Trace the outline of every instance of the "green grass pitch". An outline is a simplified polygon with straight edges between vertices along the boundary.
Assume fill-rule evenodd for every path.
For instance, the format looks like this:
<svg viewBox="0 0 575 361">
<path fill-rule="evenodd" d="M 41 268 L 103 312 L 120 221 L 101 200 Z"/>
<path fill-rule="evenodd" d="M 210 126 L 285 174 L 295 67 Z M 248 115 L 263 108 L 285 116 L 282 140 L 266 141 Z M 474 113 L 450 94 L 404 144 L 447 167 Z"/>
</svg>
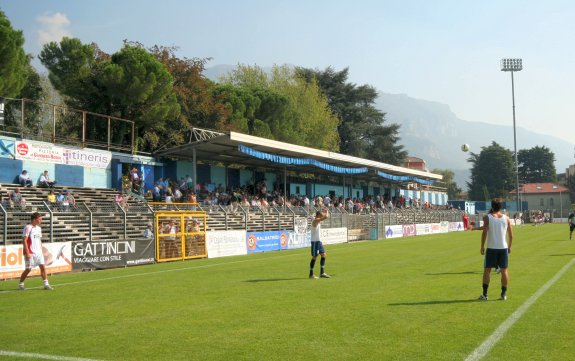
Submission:
<svg viewBox="0 0 575 361">
<path fill-rule="evenodd" d="M 476 301 L 481 292 L 482 258 L 480 254 L 480 232 L 467 232 L 325 246 L 328 256 L 326 271 L 334 276 L 330 279 L 308 279 L 309 249 L 304 249 L 243 256 L 169 263 L 93 272 L 57 275 L 49 277 L 55 291 L 42 291 L 39 277 L 26 280 L 27 291 L 16 292 L 17 280 L 0 282 L 0 360 L 33 360 L 41 358 L 1 355 L 6 352 L 31 353 L 61 357 L 54 359 L 79 358 L 114 361 L 118 360 L 464 360 L 512 314 L 575 257 L 575 240 L 569 242 L 567 225 L 545 225 L 540 227 L 525 226 L 516 228 L 510 263 L 510 284 L 507 301 L 498 301 L 500 278 L 493 272 L 488 302 Z M 498 341 L 485 360 L 568 360 L 575 356 L 575 325 L 574 266 L 546 291 Z"/>
</svg>

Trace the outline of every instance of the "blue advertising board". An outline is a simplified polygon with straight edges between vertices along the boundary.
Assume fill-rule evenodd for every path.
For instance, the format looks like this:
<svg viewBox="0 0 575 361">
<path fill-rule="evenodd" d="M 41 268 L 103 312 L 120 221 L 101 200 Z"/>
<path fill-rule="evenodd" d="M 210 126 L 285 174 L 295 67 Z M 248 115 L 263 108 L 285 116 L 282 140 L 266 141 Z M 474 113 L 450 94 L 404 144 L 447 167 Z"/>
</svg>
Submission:
<svg viewBox="0 0 575 361">
<path fill-rule="evenodd" d="M 288 248 L 289 238 L 289 233 L 286 231 L 272 231 L 268 232 L 246 232 L 246 247 L 248 253 L 264 252 L 269 251 L 275 251 Z"/>
</svg>

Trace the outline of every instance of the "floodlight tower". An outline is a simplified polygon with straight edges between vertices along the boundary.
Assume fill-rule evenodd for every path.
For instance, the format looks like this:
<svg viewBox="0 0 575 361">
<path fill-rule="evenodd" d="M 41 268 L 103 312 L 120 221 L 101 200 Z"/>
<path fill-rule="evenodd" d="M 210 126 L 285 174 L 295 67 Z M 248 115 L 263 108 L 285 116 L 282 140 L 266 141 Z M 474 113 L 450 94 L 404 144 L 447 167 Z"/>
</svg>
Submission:
<svg viewBox="0 0 575 361">
<path fill-rule="evenodd" d="M 516 192 L 517 212 L 520 212 L 519 189 L 518 157 L 517 151 L 516 134 L 515 102 L 514 99 L 514 72 L 523 70 L 522 63 L 522 59 L 518 58 L 505 58 L 501 60 L 501 71 L 511 72 L 512 96 L 513 122 L 514 151 L 515 155 L 516 173 Z"/>
</svg>

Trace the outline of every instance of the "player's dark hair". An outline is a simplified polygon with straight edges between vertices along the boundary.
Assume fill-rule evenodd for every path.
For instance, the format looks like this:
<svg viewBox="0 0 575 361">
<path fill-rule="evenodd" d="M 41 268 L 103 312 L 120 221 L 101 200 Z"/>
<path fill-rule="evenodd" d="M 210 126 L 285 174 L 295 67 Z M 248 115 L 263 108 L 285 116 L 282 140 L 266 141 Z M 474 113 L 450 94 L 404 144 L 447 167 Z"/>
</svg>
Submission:
<svg viewBox="0 0 575 361">
<path fill-rule="evenodd" d="M 322 212 L 321 211 L 317 211 L 315 216 L 318 217 L 322 215 Z"/>
<path fill-rule="evenodd" d="M 503 202 L 501 198 L 493 198 L 491 202 L 491 207 L 494 213 L 497 212 L 499 212 L 501 210 L 502 204 Z"/>
<path fill-rule="evenodd" d="M 36 212 L 34 212 L 31 216 L 31 221 L 32 221 L 41 217 L 43 216 L 40 213 Z"/>
</svg>

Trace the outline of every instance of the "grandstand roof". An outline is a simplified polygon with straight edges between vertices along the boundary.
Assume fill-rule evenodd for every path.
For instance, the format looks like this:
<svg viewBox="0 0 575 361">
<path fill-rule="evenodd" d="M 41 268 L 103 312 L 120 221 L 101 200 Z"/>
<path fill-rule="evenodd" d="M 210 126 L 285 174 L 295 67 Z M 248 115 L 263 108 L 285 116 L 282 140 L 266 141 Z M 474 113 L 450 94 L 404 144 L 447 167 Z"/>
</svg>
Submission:
<svg viewBox="0 0 575 361">
<path fill-rule="evenodd" d="M 296 170 L 303 172 L 330 174 L 334 173 L 311 165 L 285 165 L 254 157 L 239 150 L 241 145 L 257 151 L 284 157 L 306 158 L 329 164 L 334 166 L 350 168 L 367 167 L 370 171 L 366 174 L 354 174 L 354 178 L 386 181 L 376 175 L 377 171 L 399 176 L 412 176 L 427 180 L 442 180 L 442 175 L 401 167 L 379 162 L 346 155 L 334 152 L 321 150 L 234 132 L 226 133 L 219 133 L 195 129 L 196 140 L 192 140 L 187 144 L 174 147 L 157 153 L 156 155 L 173 158 L 192 160 L 194 149 L 197 161 L 208 162 L 220 162 L 226 164 L 236 164 L 254 167 Z"/>
</svg>

